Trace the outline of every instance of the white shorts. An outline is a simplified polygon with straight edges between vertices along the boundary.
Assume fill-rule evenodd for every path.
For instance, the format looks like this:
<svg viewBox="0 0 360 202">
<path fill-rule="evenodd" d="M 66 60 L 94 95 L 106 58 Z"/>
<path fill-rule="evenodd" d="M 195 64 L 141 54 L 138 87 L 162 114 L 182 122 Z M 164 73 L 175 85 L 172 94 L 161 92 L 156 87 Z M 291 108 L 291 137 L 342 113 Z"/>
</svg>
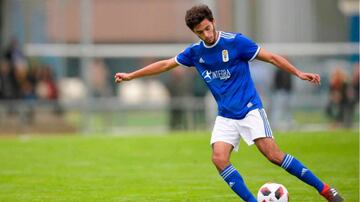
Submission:
<svg viewBox="0 0 360 202">
<path fill-rule="evenodd" d="M 249 112 L 243 119 L 239 120 L 233 119 L 217 116 L 213 130 L 210 143 L 212 144 L 219 141 L 228 143 L 233 145 L 235 151 L 239 151 L 238 150 L 239 143 L 241 138 L 249 145 L 254 144 L 254 140 L 259 138 L 268 137 L 273 138 L 271 129 L 267 117 L 266 113 L 264 109 L 256 109 Z"/>
</svg>

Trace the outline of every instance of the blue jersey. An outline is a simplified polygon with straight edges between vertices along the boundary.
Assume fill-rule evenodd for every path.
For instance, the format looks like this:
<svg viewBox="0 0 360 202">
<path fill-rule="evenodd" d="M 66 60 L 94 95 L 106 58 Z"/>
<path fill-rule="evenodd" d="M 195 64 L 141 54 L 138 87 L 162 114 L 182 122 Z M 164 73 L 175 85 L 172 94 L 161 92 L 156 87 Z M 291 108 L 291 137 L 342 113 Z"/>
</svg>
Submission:
<svg viewBox="0 0 360 202">
<path fill-rule="evenodd" d="M 178 54 L 175 59 L 178 64 L 189 67 L 195 66 L 215 98 L 218 105 L 218 115 L 228 118 L 237 119 L 243 119 L 249 111 L 258 108 L 262 108 L 261 100 L 256 90 L 250 74 L 249 66 L 248 62 L 254 59 L 257 55 L 260 49 L 258 45 L 243 35 L 238 33 L 219 32 L 219 36 L 216 42 L 212 46 L 207 46 L 203 41 L 193 44 L 185 49 L 182 53 Z"/>
</svg>

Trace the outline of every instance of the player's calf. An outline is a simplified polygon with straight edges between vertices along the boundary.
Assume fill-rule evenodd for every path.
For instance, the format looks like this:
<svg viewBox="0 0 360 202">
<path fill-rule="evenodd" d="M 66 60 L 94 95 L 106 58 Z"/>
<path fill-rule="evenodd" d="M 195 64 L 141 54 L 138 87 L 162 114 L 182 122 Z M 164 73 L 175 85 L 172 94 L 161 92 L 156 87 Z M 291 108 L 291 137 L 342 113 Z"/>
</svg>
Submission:
<svg viewBox="0 0 360 202">
<path fill-rule="evenodd" d="M 320 193 L 324 188 L 325 184 L 318 178 L 306 167 L 298 160 L 292 156 L 288 154 L 286 154 L 280 166 L 288 172 L 301 180 L 309 185 L 314 187 Z"/>
<path fill-rule="evenodd" d="M 272 152 L 267 152 L 269 153 L 264 154 L 267 159 L 271 162 L 276 165 L 280 165 L 285 155 L 285 154 L 279 151 L 270 151 Z"/>
<path fill-rule="evenodd" d="M 280 165 L 285 156 L 285 155 L 279 148 L 275 142 L 273 138 L 260 138 L 255 140 L 255 143 L 260 152 L 271 162 L 274 164 L 279 165 Z"/>
</svg>

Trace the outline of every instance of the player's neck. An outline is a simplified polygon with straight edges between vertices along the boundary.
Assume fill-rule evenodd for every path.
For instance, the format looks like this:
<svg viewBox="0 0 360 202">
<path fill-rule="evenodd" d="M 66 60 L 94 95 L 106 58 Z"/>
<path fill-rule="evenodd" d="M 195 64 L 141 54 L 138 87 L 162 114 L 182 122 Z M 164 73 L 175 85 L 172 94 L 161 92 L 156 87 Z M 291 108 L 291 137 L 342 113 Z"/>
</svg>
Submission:
<svg viewBox="0 0 360 202">
<path fill-rule="evenodd" d="M 204 42 L 207 46 L 211 46 L 215 44 L 217 42 L 219 35 L 219 31 L 215 31 L 215 37 L 214 42 L 210 44 L 205 42 L 204 40 Z"/>
</svg>

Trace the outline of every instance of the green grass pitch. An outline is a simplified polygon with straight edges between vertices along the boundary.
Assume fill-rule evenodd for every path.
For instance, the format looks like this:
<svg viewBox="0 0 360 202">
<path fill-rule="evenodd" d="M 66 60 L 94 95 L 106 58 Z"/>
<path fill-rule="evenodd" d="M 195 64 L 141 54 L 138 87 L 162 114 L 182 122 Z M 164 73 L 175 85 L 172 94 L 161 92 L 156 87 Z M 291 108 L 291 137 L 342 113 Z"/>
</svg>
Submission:
<svg viewBox="0 0 360 202">
<path fill-rule="evenodd" d="M 189 202 L 196 201 L 201 202 L 240 201 L 220 177 L 211 163 L 209 141 L 210 135 L 207 131 L 193 133 L 173 133 L 168 135 L 120 136 L 44 136 L 18 137 L 0 137 L 0 201 L 105 201 L 164 202 L 170 201 Z M 359 139 L 358 132 L 344 131 L 337 132 L 285 133 L 280 133 L 275 136 L 278 143 L 282 149 L 298 158 L 309 168 L 322 179 L 337 188 L 348 202 L 359 202 Z M 255 146 L 248 147 L 245 143 L 241 142 L 239 152 L 233 153 L 232 158 L 233 163 L 243 176 L 251 191 L 256 194 L 259 187 L 266 182 L 270 181 L 284 184 L 290 192 L 290 200 L 296 202 L 315 202 L 324 201 L 313 188 L 306 185 L 280 168 L 268 162 L 257 150 Z"/>
</svg>

